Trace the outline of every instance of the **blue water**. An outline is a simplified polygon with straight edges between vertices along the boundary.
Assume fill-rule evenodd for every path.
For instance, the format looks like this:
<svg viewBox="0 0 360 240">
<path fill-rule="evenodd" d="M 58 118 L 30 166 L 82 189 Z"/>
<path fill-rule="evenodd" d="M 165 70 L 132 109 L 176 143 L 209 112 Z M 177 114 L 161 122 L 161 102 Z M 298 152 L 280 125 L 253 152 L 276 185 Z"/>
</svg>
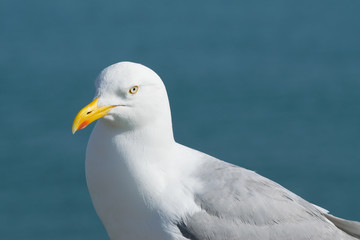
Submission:
<svg viewBox="0 0 360 240">
<path fill-rule="evenodd" d="M 175 136 L 178 141 L 227 161 L 246 167 L 274 180 L 310 201 L 330 210 L 334 215 L 360 221 L 360 13 L 359 0 L 294 1 L 290 0 L 228 1 L 171 1 L 167 0 L 79 1 L 1 0 L 0 5 L 0 165 L 0 239 L 12 240 L 67 239 L 107 239 L 106 233 L 94 211 L 87 190 L 84 173 L 85 148 L 92 126 L 72 136 L 71 131 L 72 121 L 78 110 L 91 101 L 94 91 L 93 82 L 102 68 L 119 61 L 128 60 L 142 63 L 154 69 L 163 79 L 167 87 L 172 109 Z"/>
</svg>

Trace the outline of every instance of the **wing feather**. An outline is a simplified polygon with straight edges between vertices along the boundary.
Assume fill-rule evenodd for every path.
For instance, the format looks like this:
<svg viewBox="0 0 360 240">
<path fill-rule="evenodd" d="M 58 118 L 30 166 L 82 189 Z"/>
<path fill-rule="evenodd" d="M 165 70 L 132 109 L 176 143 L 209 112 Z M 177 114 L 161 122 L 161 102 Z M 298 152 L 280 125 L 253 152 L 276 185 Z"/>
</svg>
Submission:
<svg viewBox="0 0 360 240">
<path fill-rule="evenodd" d="M 324 212 L 319 208 L 303 199 L 276 183 L 253 172 L 208 156 L 206 163 L 195 173 L 195 178 L 203 184 L 201 190 L 195 194 L 195 201 L 201 207 L 202 211 L 186 217 L 176 224 L 185 238 L 193 240 L 226 240 L 245 239 L 258 240 L 262 239 L 290 240 L 315 239 L 319 240 L 348 239 L 356 239 L 341 231 L 324 216 Z"/>
</svg>

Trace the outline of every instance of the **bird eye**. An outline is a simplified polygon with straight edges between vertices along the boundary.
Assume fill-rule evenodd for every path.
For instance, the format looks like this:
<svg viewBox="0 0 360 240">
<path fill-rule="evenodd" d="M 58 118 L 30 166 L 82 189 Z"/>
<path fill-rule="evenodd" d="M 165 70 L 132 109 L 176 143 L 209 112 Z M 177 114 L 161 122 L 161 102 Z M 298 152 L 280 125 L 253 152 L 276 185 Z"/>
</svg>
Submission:
<svg viewBox="0 0 360 240">
<path fill-rule="evenodd" d="M 139 88 L 138 86 L 134 86 L 130 88 L 129 91 L 130 94 L 136 94 Z"/>
</svg>

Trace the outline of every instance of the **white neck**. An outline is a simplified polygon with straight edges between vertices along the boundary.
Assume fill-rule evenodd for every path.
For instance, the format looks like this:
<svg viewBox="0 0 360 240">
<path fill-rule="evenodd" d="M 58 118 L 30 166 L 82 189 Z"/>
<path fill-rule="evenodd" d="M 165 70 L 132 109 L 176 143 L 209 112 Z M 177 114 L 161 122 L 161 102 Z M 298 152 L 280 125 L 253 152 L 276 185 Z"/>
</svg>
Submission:
<svg viewBox="0 0 360 240">
<path fill-rule="evenodd" d="M 123 162 L 135 181 L 139 191 L 147 202 L 148 205 L 155 207 L 153 197 L 161 193 L 166 184 L 167 174 L 170 174 L 169 170 L 173 169 L 175 164 L 179 164 L 171 154 L 173 153 L 172 149 L 176 148 L 177 145 L 173 138 L 171 121 L 162 121 L 152 122 L 140 128 L 125 130 L 111 127 L 104 121 L 100 120 L 96 125 L 94 130 L 94 134 L 101 133 L 107 137 L 99 136 L 93 136 L 98 138 L 111 140 L 102 148 L 107 150 L 110 149 L 116 149 L 115 153 L 110 154 L 118 157 L 117 161 Z M 163 170 L 166 170 L 166 175 Z"/>
<path fill-rule="evenodd" d="M 95 206 L 108 231 L 119 231 L 117 226 L 106 226 L 114 222 L 119 222 L 126 217 L 120 208 L 116 216 L 122 216 L 117 220 L 111 217 L 121 201 L 123 206 L 126 206 L 131 217 L 132 212 L 141 207 L 127 197 L 125 183 L 130 181 L 136 185 L 135 189 L 142 197 L 144 206 L 162 218 L 162 222 L 165 223 L 184 215 L 188 212 L 200 210 L 193 201 L 192 188 L 196 187 L 190 176 L 196 165 L 197 159 L 193 154 L 188 154 L 190 150 L 178 144 L 174 140 L 171 127 L 171 121 L 163 122 L 153 122 L 141 128 L 126 131 L 114 128 L 102 121 L 98 121 L 89 142 L 87 152 L 87 179 L 90 192 Z M 156 221 L 148 218 L 144 216 L 143 221 L 147 222 Z"/>
</svg>

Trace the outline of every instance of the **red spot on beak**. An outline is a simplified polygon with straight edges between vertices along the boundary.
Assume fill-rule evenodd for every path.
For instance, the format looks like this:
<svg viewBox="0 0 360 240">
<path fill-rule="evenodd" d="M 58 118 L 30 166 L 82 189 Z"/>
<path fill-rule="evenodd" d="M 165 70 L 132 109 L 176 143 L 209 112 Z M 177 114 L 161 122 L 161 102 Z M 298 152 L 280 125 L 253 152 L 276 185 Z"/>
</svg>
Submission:
<svg viewBox="0 0 360 240">
<path fill-rule="evenodd" d="M 89 122 L 85 120 L 85 121 L 80 124 L 78 130 L 85 128 L 89 123 Z"/>
</svg>

